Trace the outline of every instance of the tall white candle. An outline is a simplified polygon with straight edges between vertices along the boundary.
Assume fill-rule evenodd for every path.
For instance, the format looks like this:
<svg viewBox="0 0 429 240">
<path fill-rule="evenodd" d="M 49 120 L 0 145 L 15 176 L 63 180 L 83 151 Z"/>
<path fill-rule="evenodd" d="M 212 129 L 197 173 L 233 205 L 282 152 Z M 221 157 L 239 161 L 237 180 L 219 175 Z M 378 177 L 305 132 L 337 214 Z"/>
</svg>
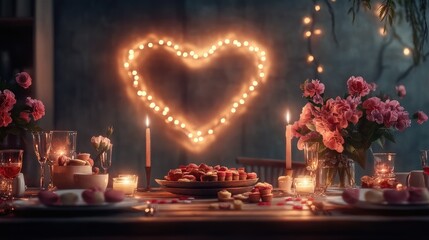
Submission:
<svg viewBox="0 0 429 240">
<path fill-rule="evenodd" d="M 292 132 L 292 125 L 289 124 L 289 117 L 290 119 L 289 110 L 286 114 L 286 122 L 287 120 L 285 136 L 286 140 L 286 168 L 287 170 L 291 170 L 292 168 L 291 146 Z"/>
<path fill-rule="evenodd" d="M 150 167 L 151 165 L 151 141 L 150 132 L 149 123 L 149 119 L 150 118 L 146 117 L 146 127 L 147 125 L 146 132 L 146 167 Z"/>
</svg>

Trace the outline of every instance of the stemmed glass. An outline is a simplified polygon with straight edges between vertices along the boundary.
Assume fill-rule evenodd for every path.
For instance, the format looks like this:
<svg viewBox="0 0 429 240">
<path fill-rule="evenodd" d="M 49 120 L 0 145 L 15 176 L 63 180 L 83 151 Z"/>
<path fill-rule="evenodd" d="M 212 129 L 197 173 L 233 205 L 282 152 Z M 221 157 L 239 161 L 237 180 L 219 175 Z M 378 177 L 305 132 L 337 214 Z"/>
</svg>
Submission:
<svg viewBox="0 0 429 240">
<path fill-rule="evenodd" d="M 304 147 L 304 159 L 307 166 L 306 165 L 306 169 L 310 172 L 310 176 L 313 178 L 315 178 L 315 173 L 318 168 L 319 162 L 318 157 L 319 143 L 317 142 L 305 142 Z"/>
<path fill-rule="evenodd" d="M 100 156 L 101 167 L 103 168 L 104 174 L 107 174 L 107 170 L 110 166 L 111 168 L 112 160 L 112 152 L 113 144 L 110 144 L 108 150 L 104 151 Z"/>
<path fill-rule="evenodd" d="M 420 157 L 422 169 L 424 174 L 425 185 L 428 189 L 429 187 L 429 150 L 420 150 Z"/>
<path fill-rule="evenodd" d="M 32 132 L 33 144 L 34 149 L 37 159 L 40 164 L 40 190 L 43 190 L 45 185 L 45 167 L 47 162 L 51 147 L 51 133 L 47 131 L 35 131 L 37 132 Z"/>
<path fill-rule="evenodd" d="M 12 183 L 14 178 L 18 176 L 21 171 L 22 167 L 23 154 L 24 150 L 14 149 L 8 149 L 4 150 L 0 150 L 0 175 L 5 179 L 7 184 L 6 197 L 6 204 L 2 206 L 1 212 L 7 212 L 13 209 L 12 205 L 13 195 L 12 197 L 13 192 L 13 188 Z"/>
</svg>

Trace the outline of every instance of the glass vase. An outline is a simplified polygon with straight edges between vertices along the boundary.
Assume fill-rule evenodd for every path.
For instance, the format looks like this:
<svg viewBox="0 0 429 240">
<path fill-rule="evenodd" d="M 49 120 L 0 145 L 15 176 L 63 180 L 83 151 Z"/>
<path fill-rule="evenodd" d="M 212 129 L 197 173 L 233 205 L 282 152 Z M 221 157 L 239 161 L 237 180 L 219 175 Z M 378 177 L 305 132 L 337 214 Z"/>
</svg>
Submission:
<svg viewBox="0 0 429 240">
<path fill-rule="evenodd" d="M 355 162 L 343 154 L 332 154 L 321 157 L 319 161 L 319 166 L 317 176 L 317 180 L 316 182 L 317 190 L 324 195 L 329 188 L 333 188 L 340 189 L 354 187 L 356 186 L 355 175 Z"/>
</svg>

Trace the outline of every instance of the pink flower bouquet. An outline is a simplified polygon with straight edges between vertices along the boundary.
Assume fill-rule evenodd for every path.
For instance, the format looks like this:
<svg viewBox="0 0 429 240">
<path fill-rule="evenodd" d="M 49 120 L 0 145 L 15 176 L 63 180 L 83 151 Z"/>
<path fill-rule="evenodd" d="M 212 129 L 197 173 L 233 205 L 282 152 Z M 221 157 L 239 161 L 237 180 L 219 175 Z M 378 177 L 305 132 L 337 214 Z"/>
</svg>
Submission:
<svg viewBox="0 0 429 240">
<path fill-rule="evenodd" d="M 411 120 L 408 112 L 400 104 L 397 100 L 393 100 L 386 96 L 371 96 L 371 93 L 375 91 L 376 87 L 375 83 L 368 83 L 360 76 L 356 77 L 352 76 L 347 80 L 348 93 L 343 97 L 324 99 L 325 85 L 318 80 L 305 81 L 301 86 L 303 93 L 308 102 L 303 108 L 299 120 L 294 123 L 292 130 L 294 137 L 299 138 L 298 143 L 298 148 L 302 150 L 305 141 L 315 141 L 319 142 L 321 147 L 320 154 L 335 154 L 342 153 L 357 162 L 363 167 L 365 167 L 366 157 L 366 152 L 374 141 L 383 145 L 386 139 L 394 142 L 392 131 L 402 131 L 411 126 Z M 417 123 L 421 124 L 429 119 L 423 111 L 418 111 L 410 117 L 416 119 Z M 404 88 L 402 92 L 406 92 Z"/>
<path fill-rule="evenodd" d="M 29 74 L 25 72 L 22 72 L 17 74 L 14 81 L 0 82 L 0 141 L 4 139 L 8 134 L 21 135 L 28 131 L 40 130 L 36 122 L 41 119 L 45 114 L 45 108 L 43 103 L 39 100 L 31 98 L 29 88 L 32 84 L 32 80 Z"/>
</svg>

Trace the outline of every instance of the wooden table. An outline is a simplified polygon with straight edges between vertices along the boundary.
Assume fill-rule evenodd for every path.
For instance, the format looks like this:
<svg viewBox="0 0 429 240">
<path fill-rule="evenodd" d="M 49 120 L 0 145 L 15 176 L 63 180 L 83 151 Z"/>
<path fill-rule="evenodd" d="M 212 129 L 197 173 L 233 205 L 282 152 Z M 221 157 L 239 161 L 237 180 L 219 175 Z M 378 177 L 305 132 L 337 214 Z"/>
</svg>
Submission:
<svg viewBox="0 0 429 240">
<path fill-rule="evenodd" d="M 325 204 L 325 209 L 329 210 L 329 215 L 317 214 L 307 209 L 300 210 L 294 209 L 290 201 L 284 206 L 278 206 L 278 202 L 286 202 L 284 197 L 275 198 L 271 206 L 259 206 L 255 204 L 245 204 L 242 210 L 214 210 L 209 208 L 210 204 L 218 203 L 216 199 L 196 199 L 189 203 L 170 203 L 162 204 L 163 201 L 169 202 L 173 199 L 178 199 L 175 195 L 163 192 L 154 192 L 150 193 L 138 192 L 135 196 L 143 201 L 140 205 L 123 212 L 117 212 L 105 213 L 101 212 L 86 214 L 67 213 L 59 215 L 54 212 L 24 212 L 16 215 L 0 217 L 0 225 L 1 239 L 22 239 L 27 236 L 33 239 L 173 239 L 238 239 L 393 239 L 404 238 L 418 234 L 425 236 L 429 222 L 429 211 L 364 211 L 346 206 L 341 207 Z M 144 211 L 147 199 L 156 199 L 162 203 L 157 203 L 157 210 L 154 216 L 145 216 Z"/>
</svg>

